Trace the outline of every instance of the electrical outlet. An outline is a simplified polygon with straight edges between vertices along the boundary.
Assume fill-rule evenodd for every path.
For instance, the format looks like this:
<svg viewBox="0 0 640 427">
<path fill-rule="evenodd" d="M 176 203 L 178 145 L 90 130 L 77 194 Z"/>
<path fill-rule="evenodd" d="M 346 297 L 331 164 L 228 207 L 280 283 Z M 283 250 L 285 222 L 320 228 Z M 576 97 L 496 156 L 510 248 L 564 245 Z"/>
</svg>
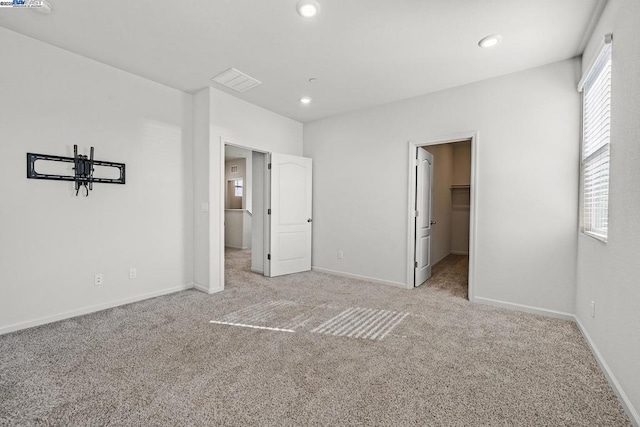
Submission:
<svg viewBox="0 0 640 427">
<path fill-rule="evenodd" d="M 339 259 L 343 259 L 344 258 L 344 254 L 342 250 L 341 250 L 339 251 L 338 252 L 337 258 Z"/>
<path fill-rule="evenodd" d="M 590 304 L 590 310 L 591 308 L 590 314 L 593 319 L 595 316 L 595 301 L 591 301 Z"/>
<path fill-rule="evenodd" d="M 94 285 L 96 286 L 100 286 L 104 284 L 104 275 L 101 273 L 96 273 L 94 277 Z"/>
<path fill-rule="evenodd" d="M 137 269 L 135 268 L 130 268 L 129 277 L 130 279 L 134 279 L 137 278 Z"/>
</svg>

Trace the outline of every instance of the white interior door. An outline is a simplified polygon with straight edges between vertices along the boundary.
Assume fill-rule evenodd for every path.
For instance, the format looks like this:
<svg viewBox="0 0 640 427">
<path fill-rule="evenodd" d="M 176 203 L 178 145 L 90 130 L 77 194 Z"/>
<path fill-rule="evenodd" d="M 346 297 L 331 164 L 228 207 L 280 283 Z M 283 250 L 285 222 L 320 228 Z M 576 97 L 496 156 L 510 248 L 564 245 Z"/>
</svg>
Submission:
<svg viewBox="0 0 640 427">
<path fill-rule="evenodd" d="M 418 286 L 422 284 L 431 277 L 431 243 L 432 225 L 436 223 L 432 221 L 432 208 L 431 210 L 432 198 L 433 164 L 433 155 L 418 146 L 417 151 L 417 169 L 415 219 L 415 228 L 416 232 L 415 241 L 415 275 L 414 286 Z"/>
<path fill-rule="evenodd" d="M 307 158 L 274 153 L 271 156 L 271 181 L 270 248 L 270 277 L 311 270 L 312 204 L 312 160 Z"/>
</svg>

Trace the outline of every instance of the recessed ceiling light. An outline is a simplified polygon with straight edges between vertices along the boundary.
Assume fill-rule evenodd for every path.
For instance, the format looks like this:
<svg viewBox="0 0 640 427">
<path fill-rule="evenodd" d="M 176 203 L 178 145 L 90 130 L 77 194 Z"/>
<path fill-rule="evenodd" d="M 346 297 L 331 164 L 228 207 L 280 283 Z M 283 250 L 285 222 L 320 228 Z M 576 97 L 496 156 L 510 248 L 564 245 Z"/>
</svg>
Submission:
<svg viewBox="0 0 640 427">
<path fill-rule="evenodd" d="M 307 105 L 311 103 L 312 99 L 309 97 L 302 97 L 301 99 L 300 97 L 300 102 L 305 105 Z"/>
<path fill-rule="evenodd" d="M 500 43 L 503 37 L 499 34 L 494 34 L 496 35 L 492 35 L 485 37 L 479 41 L 478 45 L 483 48 L 488 48 L 493 47 Z"/>
<path fill-rule="evenodd" d="M 315 16 L 320 10 L 320 6 L 318 2 L 314 0 L 302 0 L 298 2 L 296 7 L 299 14 L 304 17 L 307 18 Z"/>
</svg>

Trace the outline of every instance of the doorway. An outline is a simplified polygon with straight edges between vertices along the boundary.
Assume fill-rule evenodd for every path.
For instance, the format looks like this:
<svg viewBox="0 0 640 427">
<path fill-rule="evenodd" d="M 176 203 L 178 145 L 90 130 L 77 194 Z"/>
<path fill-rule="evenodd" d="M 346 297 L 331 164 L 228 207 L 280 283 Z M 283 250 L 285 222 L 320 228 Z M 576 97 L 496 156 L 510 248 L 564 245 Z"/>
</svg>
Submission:
<svg viewBox="0 0 640 427">
<path fill-rule="evenodd" d="M 422 141 L 413 141 L 409 143 L 409 187 L 408 250 L 407 287 L 427 286 L 442 289 L 456 296 L 473 300 L 473 282 L 475 263 L 475 233 L 477 181 L 476 176 L 477 142 L 477 133 L 469 132 L 452 136 Z"/>
<path fill-rule="evenodd" d="M 261 152 L 246 148 L 225 143 L 224 168 L 224 250 L 225 270 L 232 264 L 235 270 L 247 270 L 262 275 L 269 275 L 265 248 L 268 244 L 265 227 L 267 213 L 265 204 L 267 188 L 265 169 L 268 161 L 268 153 Z"/>
<path fill-rule="evenodd" d="M 279 153 L 267 153 L 228 143 L 223 145 L 224 157 L 222 191 L 223 219 L 222 223 L 223 249 L 223 277 L 228 264 L 233 264 L 235 272 L 255 273 L 269 277 L 291 274 L 311 270 L 312 222 L 312 159 Z"/>
</svg>

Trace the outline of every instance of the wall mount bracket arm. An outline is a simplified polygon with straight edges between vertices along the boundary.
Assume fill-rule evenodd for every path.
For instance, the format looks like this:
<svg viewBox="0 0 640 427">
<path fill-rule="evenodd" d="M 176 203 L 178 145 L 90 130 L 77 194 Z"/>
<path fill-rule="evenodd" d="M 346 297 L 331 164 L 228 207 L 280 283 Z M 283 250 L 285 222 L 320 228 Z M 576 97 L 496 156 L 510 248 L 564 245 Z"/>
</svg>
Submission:
<svg viewBox="0 0 640 427">
<path fill-rule="evenodd" d="M 86 193 L 84 194 L 88 197 L 89 191 L 93 189 L 93 183 L 125 184 L 125 164 L 106 161 L 94 160 L 94 146 L 90 150 L 90 156 L 78 155 L 77 145 L 74 145 L 74 157 L 70 157 L 32 153 L 27 153 L 27 178 L 32 179 L 40 179 L 75 182 L 76 195 L 78 195 L 80 188 L 84 186 Z M 69 175 L 47 174 L 37 172 L 35 165 L 38 160 L 47 161 L 69 163 L 73 163 L 74 175 Z M 118 169 L 119 174 L 118 178 L 102 178 L 93 176 L 94 166 L 110 167 Z"/>
</svg>

